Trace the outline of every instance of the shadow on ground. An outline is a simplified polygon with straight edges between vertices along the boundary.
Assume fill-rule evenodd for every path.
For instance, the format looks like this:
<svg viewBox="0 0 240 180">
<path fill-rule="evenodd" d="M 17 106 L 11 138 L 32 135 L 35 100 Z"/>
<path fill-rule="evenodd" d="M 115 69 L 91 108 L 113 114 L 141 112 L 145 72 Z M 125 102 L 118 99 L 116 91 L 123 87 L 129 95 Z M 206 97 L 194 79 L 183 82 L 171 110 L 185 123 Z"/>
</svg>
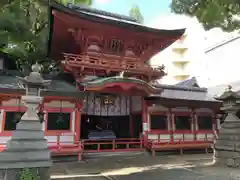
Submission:
<svg viewBox="0 0 240 180">
<path fill-rule="evenodd" d="M 180 155 L 163 155 L 154 157 L 144 154 L 139 155 L 123 156 L 115 156 L 96 158 L 90 159 L 85 162 L 79 163 L 59 163 L 55 164 L 51 170 L 52 174 L 52 179 L 73 180 L 101 180 L 105 179 L 112 180 L 172 180 L 230 180 L 237 180 L 238 171 L 237 171 L 232 174 L 229 169 L 224 168 L 220 169 L 209 165 L 212 160 L 211 155 L 204 155 L 200 154 L 179 156 Z"/>
</svg>

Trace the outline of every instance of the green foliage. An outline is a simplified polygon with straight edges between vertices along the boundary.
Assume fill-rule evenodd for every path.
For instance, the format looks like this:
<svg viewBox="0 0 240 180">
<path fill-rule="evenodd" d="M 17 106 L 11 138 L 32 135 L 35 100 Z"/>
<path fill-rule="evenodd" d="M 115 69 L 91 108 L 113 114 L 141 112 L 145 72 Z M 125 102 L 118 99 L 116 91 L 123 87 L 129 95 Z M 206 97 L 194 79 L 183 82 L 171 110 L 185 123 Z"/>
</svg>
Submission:
<svg viewBox="0 0 240 180">
<path fill-rule="evenodd" d="M 24 168 L 24 169 L 20 171 L 20 180 L 40 180 L 40 176 L 39 175 L 34 173 L 28 168 Z"/>
<path fill-rule="evenodd" d="M 171 7 L 171 8 L 175 13 L 182 14 L 186 14 L 192 16 L 196 16 L 206 29 L 210 29 L 215 27 L 219 27 L 226 31 L 232 31 L 240 28 L 240 24 L 238 16 L 240 15 L 240 1 L 238 0 L 172 0 Z"/>
<path fill-rule="evenodd" d="M 48 0 L 0 0 L 0 50 L 8 53 L 18 58 L 17 64 L 20 69 L 29 69 L 31 65 L 37 62 L 41 63 L 45 67 L 45 71 L 47 71 L 50 65 L 50 60 L 46 59 L 47 42 L 48 30 Z M 89 5 L 93 2 L 90 0 L 75 0 L 75 3 L 85 3 Z M 70 1 L 67 0 L 57 0 L 60 2 L 66 4 Z"/>
<path fill-rule="evenodd" d="M 143 23 L 144 21 L 144 19 L 141 13 L 140 9 L 137 5 L 133 5 L 133 6 L 130 11 L 129 14 L 129 16 L 135 18 L 139 23 Z"/>
</svg>

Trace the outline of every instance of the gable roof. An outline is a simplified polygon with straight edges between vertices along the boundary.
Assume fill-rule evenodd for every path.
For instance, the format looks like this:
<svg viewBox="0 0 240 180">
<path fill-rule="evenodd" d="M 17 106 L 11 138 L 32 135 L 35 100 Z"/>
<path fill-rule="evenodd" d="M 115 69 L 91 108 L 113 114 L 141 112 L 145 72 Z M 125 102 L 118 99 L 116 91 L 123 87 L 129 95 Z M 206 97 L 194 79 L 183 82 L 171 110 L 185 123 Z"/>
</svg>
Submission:
<svg viewBox="0 0 240 180">
<path fill-rule="evenodd" d="M 199 87 L 196 77 L 192 77 L 191 79 L 188 79 L 180 82 L 175 85 L 179 86 L 183 86 L 194 87 L 198 87 L 199 89 L 200 85 Z"/>
<path fill-rule="evenodd" d="M 205 51 L 205 53 L 208 53 L 218 48 L 223 46 L 236 40 L 240 38 L 240 35 L 237 35 L 233 36 L 227 39 L 217 43 L 212 46 L 207 48 Z"/>
<path fill-rule="evenodd" d="M 202 101 L 215 102 L 219 102 L 211 96 L 208 92 L 208 89 L 206 88 L 199 87 L 199 86 L 195 77 L 192 78 L 181 82 L 175 85 L 170 85 L 158 84 L 154 85 L 158 88 L 163 88 L 164 90 L 161 94 L 152 96 L 152 97 L 156 97 L 168 99 L 179 100 Z"/>
<path fill-rule="evenodd" d="M 117 20 L 121 20 L 128 21 L 130 23 L 135 23 L 139 24 L 136 19 L 132 17 L 110 12 L 104 11 L 87 6 L 83 4 L 78 4 L 78 5 L 70 3 L 68 3 L 67 7 L 68 7 L 77 11 L 84 13 L 84 12 L 86 13 L 90 13 L 96 16 L 104 16 L 106 18 L 113 18 Z"/>
<path fill-rule="evenodd" d="M 129 28 L 133 30 L 144 32 L 152 33 L 158 35 L 173 36 L 177 38 L 181 37 L 185 32 L 185 29 L 168 30 L 162 29 L 157 29 L 149 27 L 139 23 L 134 19 L 130 17 L 113 13 L 110 13 L 105 11 L 99 10 L 85 6 L 81 5 L 77 5 L 69 3 L 68 6 L 65 6 L 60 3 L 59 3 L 54 0 L 50 0 L 49 2 L 50 6 L 50 14 L 52 10 L 56 10 L 78 18 L 92 21 L 102 23 L 114 25 L 124 28 Z M 50 19 L 50 24 L 52 24 L 51 17 Z"/>
</svg>

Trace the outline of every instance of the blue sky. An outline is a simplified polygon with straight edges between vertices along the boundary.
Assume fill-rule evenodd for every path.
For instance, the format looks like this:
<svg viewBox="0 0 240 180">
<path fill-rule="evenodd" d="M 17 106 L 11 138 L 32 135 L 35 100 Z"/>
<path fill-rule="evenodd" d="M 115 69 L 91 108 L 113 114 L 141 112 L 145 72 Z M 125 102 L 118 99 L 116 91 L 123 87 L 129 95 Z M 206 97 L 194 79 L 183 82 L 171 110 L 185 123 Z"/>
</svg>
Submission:
<svg viewBox="0 0 240 180">
<path fill-rule="evenodd" d="M 144 23 L 149 23 L 155 19 L 155 18 L 161 14 L 170 12 L 170 8 L 169 7 L 171 0 L 95 0 L 93 6 L 93 7 L 103 10 L 120 14 L 128 15 L 129 12 L 133 4 L 137 4 L 140 8 L 141 12 L 144 17 Z"/>
</svg>

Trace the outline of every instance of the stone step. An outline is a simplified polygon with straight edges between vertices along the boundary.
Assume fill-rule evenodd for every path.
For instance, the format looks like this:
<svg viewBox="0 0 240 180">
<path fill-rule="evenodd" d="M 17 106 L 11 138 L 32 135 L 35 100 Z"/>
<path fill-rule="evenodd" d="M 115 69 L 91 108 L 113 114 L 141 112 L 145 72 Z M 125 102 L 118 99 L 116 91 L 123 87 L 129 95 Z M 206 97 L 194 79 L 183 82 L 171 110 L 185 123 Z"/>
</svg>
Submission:
<svg viewBox="0 0 240 180">
<path fill-rule="evenodd" d="M 233 135 L 220 133 L 218 136 L 219 141 L 220 140 L 231 141 L 240 141 L 240 135 Z"/>
<path fill-rule="evenodd" d="M 48 141 L 43 139 L 35 140 L 30 139 L 32 140 L 25 139 L 24 141 L 11 139 L 13 140 L 9 141 L 8 141 L 7 145 L 7 149 L 12 149 L 14 151 L 20 149 L 37 149 L 41 148 L 42 149 L 47 149 L 48 147 L 47 142 Z"/>
<path fill-rule="evenodd" d="M 230 129 L 222 128 L 219 130 L 219 134 L 223 134 L 221 133 L 225 134 L 234 135 L 237 134 L 235 135 L 240 135 L 240 129 L 236 128 Z"/>
<path fill-rule="evenodd" d="M 27 161 L 35 160 L 38 161 L 47 159 L 51 159 L 50 157 L 50 153 L 48 149 L 38 149 L 30 151 L 28 151 L 27 148 L 25 152 L 23 151 L 21 151 L 24 149 L 20 149 L 22 150 L 19 152 L 15 151 L 7 151 L 7 150 L 0 153 L 0 163 L 6 162 L 10 162 Z"/>
<path fill-rule="evenodd" d="M 19 168 L 21 169 L 23 167 L 27 168 L 36 167 L 50 167 L 52 166 L 52 162 L 46 159 L 44 160 L 38 161 L 34 160 L 36 161 L 30 161 L 8 162 L 1 162 L 0 160 L 0 169 L 4 169 Z"/>
<path fill-rule="evenodd" d="M 40 121 L 35 121 L 37 120 L 32 121 L 28 120 L 21 120 L 17 125 L 17 129 L 22 130 L 42 130 L 42 123 L 41 125 Z"/>
<path fill-rule="evenodd" d="M 17 130 L 13 131 L 13 134 L 12 139 L 17 139 L 15 140 L 24 139 L 29 139 L 29 138 L 38 140 L 39 139 L 44 139 L 44 132 L 41 130 Z"/>
</svg>

